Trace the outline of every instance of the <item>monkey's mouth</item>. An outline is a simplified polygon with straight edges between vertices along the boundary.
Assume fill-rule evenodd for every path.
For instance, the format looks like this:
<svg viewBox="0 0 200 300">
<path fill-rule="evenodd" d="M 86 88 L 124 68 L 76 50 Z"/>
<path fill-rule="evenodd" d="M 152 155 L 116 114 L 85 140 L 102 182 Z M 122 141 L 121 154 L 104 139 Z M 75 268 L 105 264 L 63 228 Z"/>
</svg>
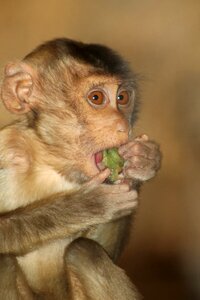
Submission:
<svg viewBox="0 0 200 300">
<path fill-rule="evenodd" d="M 101 171 L 108 167 L 108 168 L 112 170 L 116 169 L 119 175 L 120 172 L 121 174 L 124 164 L 124 160 L 118 153 L 117 147 L 113 147 L 111 148 L 105 149 L 95 153 L 94 156 L 96 167 Z"/>
<path fill-rule="evenodd" d="M 94 154 L 95 162 L 97 168 L 100 172 L 106 168 L 109 168 L 110 172 L 110 173 L 109 177 L 105 180 L 105 183 L 111 183 L 111 184 L 115 183 L 119 183 L 124 178 L 123 171 L 125 160 L 119 155 L 117 147 L 113 147 L 115 148 L 106 149 L 98 152 Z"/>
</svg>

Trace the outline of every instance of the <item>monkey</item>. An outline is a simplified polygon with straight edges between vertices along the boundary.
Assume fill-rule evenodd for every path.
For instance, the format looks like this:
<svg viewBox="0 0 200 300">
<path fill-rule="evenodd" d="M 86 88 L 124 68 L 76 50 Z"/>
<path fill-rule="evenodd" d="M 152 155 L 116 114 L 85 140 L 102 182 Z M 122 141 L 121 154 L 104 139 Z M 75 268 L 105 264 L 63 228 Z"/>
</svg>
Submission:
<svg viewBox="0 0 200 300">
<path fill-rule="evenodd" d="M 3 103 L 10 112 L 19 115 L 19 119 L 0 130 L 0 253 L 1 257 L 0 268 L 0 298 L 6 299 L 100 299 L 104 298 L 109 299 L 138 299 L 137 292 L 126 275 L 115 264 L 125 242 L 125 237 L 129 231 L 131 215 L 137 206 L 137 189 L 141 183 L 154 177 L 160 166 L 160 151 L 158 145 L 149 139 L 146 134 L 132 139 L 132 127 L 137 117 L 138 103 L 136 77 L 125 60 L 118 54 L 106 46 L 79 42 L 64 38 L 49 41 L 40 45 L 22 60 L 9 63 L 5 69 L 0 91 Z M 120 155 L 124 158 L 125 164 L 119 180 L 116 184 L 108 184 L 107 179 L 111 171 L 101 167 L 102 150 L 117 147 Z"/>
</svg>

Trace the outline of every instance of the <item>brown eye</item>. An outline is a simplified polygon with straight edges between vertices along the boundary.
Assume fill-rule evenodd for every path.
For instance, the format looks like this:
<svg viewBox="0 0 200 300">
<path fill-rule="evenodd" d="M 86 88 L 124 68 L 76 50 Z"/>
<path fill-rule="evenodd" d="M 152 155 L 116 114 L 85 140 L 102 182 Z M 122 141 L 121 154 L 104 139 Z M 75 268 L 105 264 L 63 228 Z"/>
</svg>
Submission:
<svg viewBox="0 0 200 300">
<path fill-rule="evenodd" d="M 104 92 L 98 91 L 91 91 L 93 92 L 89 93 L 87 99 L 88 97 L 89 102 L 90 102 L 95 105 L 103 105 L 105 101 L 105 97 L 103 93 Z"/>
<path fill-rule="evenodd" d="M 129 95 L 127 91 L 122 91 L 118 94 L 117 99 L 117 103 L 120 105 L 127 105 L 129 101 Z"/>
</svg>

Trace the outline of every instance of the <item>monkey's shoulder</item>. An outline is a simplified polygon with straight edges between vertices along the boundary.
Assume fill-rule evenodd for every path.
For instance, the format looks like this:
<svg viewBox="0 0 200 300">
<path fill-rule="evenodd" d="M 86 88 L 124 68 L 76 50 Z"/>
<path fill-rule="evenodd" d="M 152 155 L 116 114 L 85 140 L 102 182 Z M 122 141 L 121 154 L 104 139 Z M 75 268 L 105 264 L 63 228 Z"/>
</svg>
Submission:
<svg viewBox="0 0 200 300">
<path fill-rule="evenodd" d="M 22 172 L 29 167 L 30 164 L 33 157 L 34 150 L 32 146 L 32 138 L 30 132 L 28 132 L 28 134 L 24 132 L 19 128 L 15 126 L 10 126 L 3 128 L 0 132 L 0 167 L 3 168 L 7 168 L 12 166 L 16 167 L 19 171 L 20 167 Z"/>
<path fill-rule="evenodd" d="M 0 211 L 8 211 L 21 206 L 24 206 L 39 199 L 43 199 L 56 193 L 71 190 L 75 188 L 73 184 L 67 181 L 65 177 L 59 174 L 51 165 L 46 162 L 46 157 L 51 160 L 51 158 L 36 135 L 31 129 L 24 130 L 19 126 L 12 125 L 7 127 L 6 127 L 0 131 Z"/>
</svg>

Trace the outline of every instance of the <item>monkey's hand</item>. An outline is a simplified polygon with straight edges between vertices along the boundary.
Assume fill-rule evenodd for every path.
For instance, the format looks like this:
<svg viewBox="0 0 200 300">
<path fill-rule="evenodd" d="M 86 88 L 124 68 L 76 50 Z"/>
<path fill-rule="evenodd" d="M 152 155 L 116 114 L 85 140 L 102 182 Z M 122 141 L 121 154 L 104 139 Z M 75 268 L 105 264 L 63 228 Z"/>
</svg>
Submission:
<svg viewBox="0 0 200 300">
<path fill-rule="evenodd" d="M 86 199 L 79 205 L 84 205 L 83 210 L 86 214 L 89 220 L 89 216 L 93 218 L 96 223 L 98 219 L 100 223 L 108 221 L 130 214 L 137 205 L 137 192 L 134 190 L 130 190 L 129 184 L 120 184 L 114 185 L 108 184 L 104 184 L 105 179 L 110 175 L 110 170 L 105 169 L 83 186 L 82 191 L 83 199 Z"/>
<path fill-rule="evenodd" d="M 161 158 L 161 154 L 158 145 L 154 142 L 150 140 L 147 135 L 143 135 L 138 137 L 124 145 L 119 148 L 119 154 L 126 160 L 123 171 L 125 178 L 129 178 L 144 181 L 148 180 L 155 176 L 156 173 L 160 167 Z"/>
</svg>

